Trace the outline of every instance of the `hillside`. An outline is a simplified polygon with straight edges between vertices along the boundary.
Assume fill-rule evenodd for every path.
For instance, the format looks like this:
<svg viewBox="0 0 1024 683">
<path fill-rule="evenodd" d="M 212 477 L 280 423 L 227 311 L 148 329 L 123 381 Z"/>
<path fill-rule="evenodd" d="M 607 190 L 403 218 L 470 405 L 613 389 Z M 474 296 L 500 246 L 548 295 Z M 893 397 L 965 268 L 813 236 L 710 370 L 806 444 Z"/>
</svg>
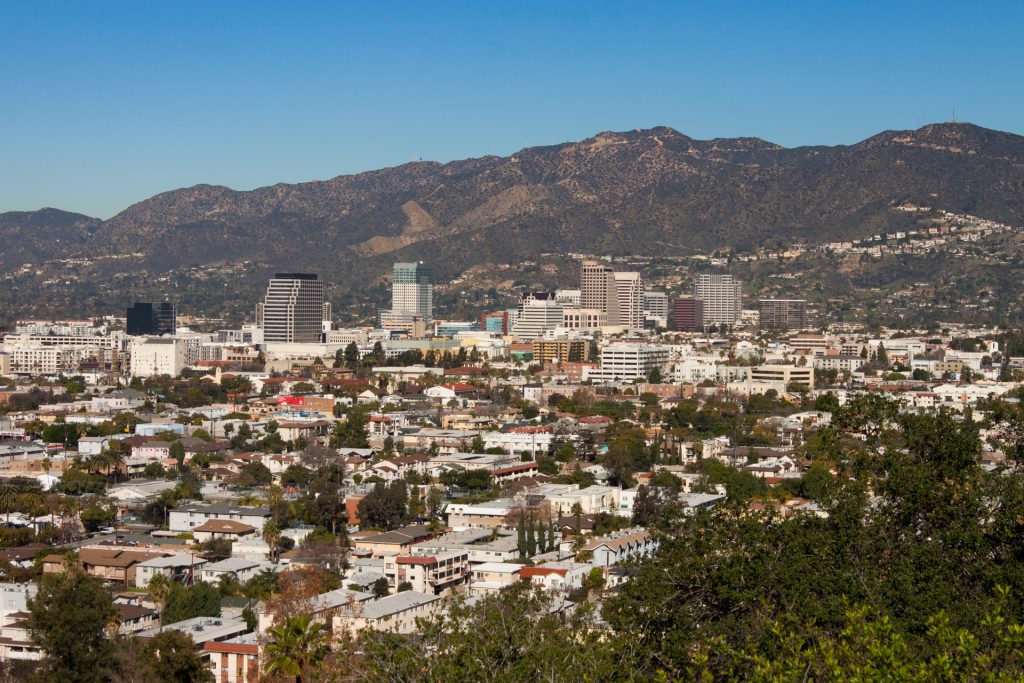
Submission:
<svg viewBox="0 0 1024 683">
<path fill-rule="evenodd" d="M 6 271 L 42 259 L 139 253 L 132 266 L 151 275 L 197 266 L 252 261 L 266 268 L 315 268 L 340 285 L 359 288 L 384 274 L 392 260 L 422 258 L 433 262 L 440 278 L 452 278 L 474 265 L 513 262 L 545 252 L 682 255 L 722 248 L 748 249 L 795 241 L 820 242 L 870 235 L 893 224 L 892 206 L 905 201 L 1015 224 L 1024 224 L 1024 137 L 961 123 L 929 125 L 915 131 L 887 131 L 852 146 L 784 148 L 756 138 L 695 140 L 667 127 L 618 133 L 605 132 L 580 142 L 526 149 L 509 157 L 492 156 L 446 163 L 422 162 L 329 180 L 240 191 L 205 184 L 166 192 L 132 206 L 105 222 L 49 209 L 37 212 L 0 214 L 0 268 Z"/>
</svg>

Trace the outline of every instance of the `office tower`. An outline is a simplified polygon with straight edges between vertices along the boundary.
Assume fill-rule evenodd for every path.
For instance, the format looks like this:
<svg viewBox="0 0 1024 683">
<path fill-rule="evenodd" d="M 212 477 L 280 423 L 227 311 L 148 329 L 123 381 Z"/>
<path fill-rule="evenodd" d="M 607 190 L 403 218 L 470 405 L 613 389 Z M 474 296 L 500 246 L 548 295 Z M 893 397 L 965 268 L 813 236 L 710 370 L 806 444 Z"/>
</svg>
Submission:
<svg viewBox="0 0 1024 683">
<path fill-rule="evenodd" d="M 694 289 L 694 297 L 703 301 L 703 316 L 702 321 L 704 326 L 715 325 L 735 325 L 740 318 L 742 307 L 742 283 L 731 275 L 715 274 L 701 274 L 696 279 Z"/>
<path fill-rule="evenodd" d="M 644 293 L 644 312 L 647 317 L 666 319 L 668 318 L 669 302 L 667 293 L 658 291 L 648 291 Z"/>
<path fill-rule="evenodd" d="M 703 301 L 690 297 L 674 299 L 672 309 L 672 329 L 676 331 L 684 331 L 689 332 L 702 330 L 703 324 Z"/>
<path fill-rule="evenodd" d="M 432 281 L 430 268 L 421 262 L 416 263 L 395 263 L 393 267 L 392 294 L 392 319 L 407 316 L 421 316 L 428 324 L 432 318 Z"/>
<path fill-rule="evenodd" d="M 503 336 L 509 335 L 509 311 L 505 310 L 492 313 L 482 314 L 479 319 L 481 330 Z"/>
<path fill-rule="evenodd" d="M 636 272 L 615 272 L 610 267 L 594 261 L 584 261 L 581 265 L 581 283 L 579 308 L 602 310 L 607 316 L 608 325 L 632 328 L 643 328 L 644 292 L 642 276 Z"/>
<path fill-rule="evenodd" d="M 152 303 L 136 302 L 133 306 L 127 309 L 127 316 L 126 333 L 130 335 L 174 335 L 176 331 L 176 308 L 174 304 L 166 302 L 160 303 Z"/>
<path fill-rule="evenodd" d="M 618 325 L 617 301 L 614 277 L 614 272 L 610 267 L 595 261 L 583 261 L 581 265 L 581 280 L 579 308 L 600 310 L 606 313 L 609 325 Z"/>
<path fill-rule="evenodd" d="M 679 331 L 699 331 L 703 328 L 704 314 L 704 302 L 700 299 L 692 297 L 681 297 L 673 301 L 672 318 L 672 325 L 674 330 Z"/>
<path fill-rule="evenodd" d="M 636 272 L 614 272 L 613 277 L 616 317 L 613 321 L 609 312 L 609 323 L 631 329 L 642 329 L 644 325 L 644 289 L 643 280 L 640 274 Z"/>
<path fill-rule="evenodd" d="M 264 301 L 257 308 L 257 318 L 262 324 L 265 343 L 315 343 L 320 341 L 322 332 L 324 308 L 324 294 L 323 283 L 316 274 L 290 273 L 278 273 L 269 282 Z"/>
<path fill-rule="evenodd" d="M 801 330 L 807 328 L 808 324 L 806 308 L 806 300 L 761 299 L 759 303 L 760 313 L 760 327 L 764 329 L 785 330 Z"/>
<path fill-rule="evenodd" d="M 562 323 L 563 307 L 557 300 L 553 292 L 531 292 L 521 295 L 512 329 L 513 334 L 523 340 L 531 340 L 543 337 L 546 332 L 554 330 Z"/>
</svg>

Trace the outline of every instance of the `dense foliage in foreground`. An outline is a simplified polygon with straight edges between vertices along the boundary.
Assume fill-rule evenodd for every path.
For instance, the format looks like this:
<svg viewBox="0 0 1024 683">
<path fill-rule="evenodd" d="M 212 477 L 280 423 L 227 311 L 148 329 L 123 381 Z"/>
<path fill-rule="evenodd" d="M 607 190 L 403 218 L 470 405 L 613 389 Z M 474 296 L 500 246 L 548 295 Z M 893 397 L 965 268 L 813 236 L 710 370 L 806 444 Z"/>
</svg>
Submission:
<svg viewBox="0 0 1024 683">
<path fill-rule="evenodd" d="M 864 398 L 837 412 L 834 425 L 823 434 L 824 462 L 839 474 L 822 499 L 823 515 L 801 513 L 784 517 L 771 509 L 755 512 L 736 504 L 695 516 L 665 514 L 657 557 L 636 566 L 634 579 L 608 595 L 600 614 L 588 606 L 567 617 L 548 601 L 521 588 L 452 612 L 428 625 L 422 638 L 374 635 L 354 645 L 366 651 L 359 675 L 378 680 L 765 680 L 1019 680 L 1024 674 L 1022 611 L 1024 591 L 1024 475 L 1008 466 L 989 473 L 980 466 L 981 440 L 970 414 L 903 415 L 884 401 Z"/>
</svg>

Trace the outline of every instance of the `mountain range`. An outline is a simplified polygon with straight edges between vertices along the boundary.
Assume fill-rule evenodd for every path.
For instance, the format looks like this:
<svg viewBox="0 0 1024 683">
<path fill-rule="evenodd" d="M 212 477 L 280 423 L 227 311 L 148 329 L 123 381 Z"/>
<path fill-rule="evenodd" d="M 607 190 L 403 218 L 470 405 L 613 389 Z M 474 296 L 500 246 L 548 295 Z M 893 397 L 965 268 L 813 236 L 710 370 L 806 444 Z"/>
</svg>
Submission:
<svg viewBox="0 0 1024 683">
<path fill-rule="evenodd" d="M 489 156 L 446 163 L 420 162 L 326 180 L 238 191 L 222 186 L 201 185 L 160 193 L 104 221 L 54 209 L 0 214 L 0 269 L 8 270 L 47 259 L 138 253 L 134 266 L 155 274 L 208 264 L 253 260 L 274 269 L 329 269 L 341 278 L 381 276 L 394 260 L 428 259 L 442 276 L 452 277 L 472 265 L 513 262 L 544 252 L 683 255 L 723 248 L 748 249 L 794 242 L 818 243 L 866 236 L 884 230 L 894 219 L 893 207 L 905 202 L 1024 225 L 1024 137 L 964 123 L 943 123 L 908 131 L 886 131 L 853 145 L 786 148 L 757 138 L 696 140 L 667 127 L 598 134 L 583 141 L 526 149 L 507 157 Z"/>
</svg>

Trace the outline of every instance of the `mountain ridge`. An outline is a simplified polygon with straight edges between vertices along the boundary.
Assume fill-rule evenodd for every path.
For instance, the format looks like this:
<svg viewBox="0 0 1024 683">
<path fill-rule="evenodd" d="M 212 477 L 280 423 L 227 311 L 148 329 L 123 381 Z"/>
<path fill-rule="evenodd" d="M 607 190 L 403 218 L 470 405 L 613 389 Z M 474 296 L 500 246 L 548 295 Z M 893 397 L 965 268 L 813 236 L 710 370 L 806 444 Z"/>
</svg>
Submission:
<svg viewBox="0 0 1024 683">
<path fill-rule="evenodd" d="M 0 267 L 8 269 L 36 259 L 141 252 L 143 267 L 156 271 L 249 258 L 290 267 L 318 268 L 380 257 L 439 259 L 439 271 L 450 273 L 501 255 L 527 257 L 540 251 L 647 252 L 686 254 L 718 248 L 753 248 L 782 241 L 822 242 L 865 236 L 884 226 L 892 206 L 907 201 L 1017 224 L 1024 222 L 1024 137 L 964 123 L 929 124 L 913 131 L 884 131 L 851 145 L 786 147 L 755 137 L 695 139 L 667 126 L 618 132 L 606 130 L 579 141 L 523 149 L 507 156 L 489 155 L 444 163 L 425 161 L 294 184 L 280 183 L 244 191 L 207 183 L 166 191 L 132 205 L 105 221 L 54 209 L 0 214 L 0 244 L 9 245 L 0 256 Z"/>
</svg>

